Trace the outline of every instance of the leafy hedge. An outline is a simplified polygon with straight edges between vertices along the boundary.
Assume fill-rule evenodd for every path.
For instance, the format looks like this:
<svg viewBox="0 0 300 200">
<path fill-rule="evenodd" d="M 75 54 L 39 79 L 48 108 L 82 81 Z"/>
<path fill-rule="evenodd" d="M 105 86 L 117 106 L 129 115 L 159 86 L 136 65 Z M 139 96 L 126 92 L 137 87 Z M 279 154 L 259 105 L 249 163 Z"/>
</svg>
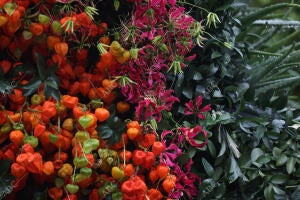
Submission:
<svg viewBox="0 0 300 200">
<path fill-rule="evenodd" d="M 297 199 L 300 191 L 299 182 L 299 124 L 299 85 L 300 81 L 299 68 L 299 43 L 296 38 L 299 38 L 299 22 L 291 17 L 291 13 L 299 11 L 299 4 L 286 3 L 272 4 L 264 8 L 249 7 L 249 4 L 239 2 L 227 1 L 218 2 L 212 1 L 190 1 L 182 3 L 193 10 L 193 16 L 199 19 L 203 18 L 211 12 L 216 13 L 219 19 L 212 18 L 213 23 L 206 22 L 207 41 L 205 41 L 203 48 L 196 48 L 197 58 L 183 74 L 178 76 L 174 84 L 176 94 L 181 94 L 182 99 L 191 99 L 198 95 L 202 95 L 214 108 L 211 117 L 205 122 L 205 126 L 210 130 L 210 138 L 206 150 L 197 152 L 194 158 L 198 165 L 195 169 L 204 178 L 199 188 L 199 199 L 206 199 L 222 198 L 227 199 L 283 199 Z M 182 108 L 179 104 L 177 113 L 182 113 Z"/>
</svg>

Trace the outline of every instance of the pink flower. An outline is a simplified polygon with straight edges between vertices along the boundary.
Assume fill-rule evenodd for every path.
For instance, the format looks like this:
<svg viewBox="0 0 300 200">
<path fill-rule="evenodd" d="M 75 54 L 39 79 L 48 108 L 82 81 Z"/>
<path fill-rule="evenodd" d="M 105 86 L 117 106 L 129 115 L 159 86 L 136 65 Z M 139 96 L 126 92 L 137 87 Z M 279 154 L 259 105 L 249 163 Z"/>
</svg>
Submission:
<svg viewBox="0 0 300 200">
<path fill-rule="evenodd" d="M 187 142 L 189 142 L 189 144 L 195 147 L 200 148 L 204 147 L 207 143 L 207 132 L 204 130 L 203 130 L 201 126 L 198 125 L 193 128 L 185 127 L 179 128 L 179 132 L 180 130 L 183 135 L 184 135 Z M 202 134 L 202 135 L 205 139 L 205 141 L 201 143 L 198 143 L 195 138 L 196 137 L 200 135 L 198 134 Z"/>
<path fill-rule="evenodd" d="M 202 114 L 211 110 L 211 108 L 210 104 L 205 106 L 202 108 L 199 107 L 202 105 L 202 96 L 198 96 L 195 103 L 191 100 L 187 103 L 185 104 L 186 108 L 185 108 L 184 112 L 186 115 L 190 115 L 197 114 L 198 118 L 203 120 L 206 117 Z"/>
</svg>

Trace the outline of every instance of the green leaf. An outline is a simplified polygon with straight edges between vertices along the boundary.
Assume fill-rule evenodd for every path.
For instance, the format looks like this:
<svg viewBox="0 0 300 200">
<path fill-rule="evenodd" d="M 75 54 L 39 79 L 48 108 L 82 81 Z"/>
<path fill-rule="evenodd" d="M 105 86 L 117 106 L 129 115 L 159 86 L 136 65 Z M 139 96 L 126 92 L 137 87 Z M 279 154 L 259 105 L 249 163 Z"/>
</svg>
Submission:
<svg viewBox="0 0 300 200">
<path fill-rule="evenodd" d="M 37 79 L 37 80 L 35 79 L 33 80 L 31 80 L 28 84 L 24 85 L 23 89 L 24 95 L 25 96 L 29 96 L 36 92 L 40 86 L 42 82 L 41 80 Z"/>
<path fill-rule="evenodd" d="M 261 84 L 257 84 L 257 89 L 255 90 L 257 94 L 261 94 L 266 92 L 272 89 L 277 89 L 284 88 L 284 87 L 299 83 L 300 81 L 300 76 L 293 76 L 293 77 L 278 79 L 270 81 L 262 82 Z"/>
<path fill-rule="evenodd" d="M 47 85 L 47 87 L 52 87 L 54 89 L 58 90 L 59 87 L 57 82 L 53 80 L 52 81 L 49 77 L 48 79 L 44 81 L 45 85 Z"/>
<path fill-rule="evenodd" d="M 264 151 L 263 151 L 259 148 L 254 148 L 251 153 L 251 161 L 253 162 L 257 161 L 257 160 L 260 156 L 264 155 Z"/>
<path fill-rule="evenodd" d="M 226 190 L 226 184 L 223 182 L 219 184 L 216 184 L 216 187 L 214 191 L 213 192 L 213 196 L 218 199 L 223 198 L 221 197 L 225 194 Z"/>
<path fill-rule="evenodd" d="M 294 171 L 296 162 L 296 159 L 294 157 L 290 157 L 287 161 L 286 166 L 286 170 L 288 174 L 290 174 Z"/>
<path fill-rule="evenodd" d="M 212 141 L 210 140 L 208 140 L 207 147 L 208 145 L 208 149 L 209 151 L 211 156 L 214 158 L 216 157 L 216 149 Z"/>
<path fill-rule="evenodd" d="M 285 195 L 287 193 L 285 191 L 276 186 L 273 186 L 273 191 L 274 189 L 275 194 L 281 195 Z"/>
<path fill-rule="evenodd" d="M 39 76 L 42 81 L 44 81 L 46 78 L 46 63 L 44 59 L 41 55 L 36 52 L 35 51 L 35 55 L 37 62 L 37 67 Z"/>
<path fill-rule="evenodd" d="M 13 88 L 14 88 L 12 84 L 7 80 L 3 79 L 1 79 L 0 82 L 0 93 L 3 94 L 8 92 L 9 94 L 10 92 Z"/>
<path fill-rule="evenodd" d="M 267 185 L 269 186 L 265 188 L 264 191 L 264 196 L 266 200 L 274 200 L 274 193 L 272 185 Z"/>
<path fill-rule="evenodd" d="M 240 157 L 240 153 L 238 149 L 237 150 L 238 146 L 237 145 L 228 133 L 226 131 L 227 141 L 228 145 L 235 157 L 238 158 Z"/>
<path fill-rule="evenodd" d="M 221 53 L 217 51 L 213 51 L 213 53 L 211 55 L 211 59 L 213 59 L 221 57 L 223 55 Z"/>
<path fill-rule="evenodd" d="M 13 191 L 12 182 L 14 179 L 14 177 L 10 174 L 10 170 L 11 162 L 10 160 L 2 160 L 1 158 L 0 163 L 0 197 L 1 199 L 5 197 L 5 196 L 9 194 Z"/>
<path fill-rule="evenodd" d="M 276 174 L 271 177 L 271 182 L 274 184 L 282 184 L 286 182 L 288 180 L 288 176 L 284 174 Z"/>
<path fill-rule="evenodd" d="M 287 162 L 288 158 L 285 153 L 282 153 L 279 157 L 276 162 L 276 166 L 281 166 L 285 164 Z"/>
<path fill-rule="evenodd" d="M 279 64 L 291 53 L 294 48 L 294 44 L 286 53 L 281 56 L 275 59 L 273 59 L 269 62 L 265 64 L 261 65 L 259 65 L 256 69 L 250 76 L 250 83 L 252 84 L 257 84 L 257 82 L 261 80 L 266 74 Z M 260 90 L 262 90 L 261 92 L 269 90 L 268 86 L 267 88 L 263 89 Z M 268 84 L 270 88 L 270 81 Z M 276 84 L 279 84 L 280 86 L 281 82 L 280 82 Z M 256 85 L 257 90 L 258 88 L 258 86 Z M 260 88 L 262 88 L 261 86 Z"/>
<path fill-rule="evenodd" d="M 44 92 L 47 99 L 50 97 L 52 97 L 56 99 L 58 102 L 60 99 L 60 95 L 59 90 L 47 85 L 45 85 L 44 88 Z"/>
<path fill-rule="evenodd" d="M 221 157 L 220 156 L 224 155 L 224 154 L 226 150 L 226 145 L 225 141 L 222 141 L 221 148 L 219 153 L 217 157 Z"/>
<path fill-rule="evenodd" d="M 205 171 L 209 177 L 212 177 L 213 176 L 215 171 L 214 170 L 214 169 L 210 163 L 204 158 L 202 158 L 202 163 Z"/>
<path fill-rule="evenodd" d="M 185 87 L 185 89 L 184 87 L 182 92 L 185 97 L 189 99 L 192 99 L 193 97 L 193 92 L 191 87 Z"/>
<path fill-rule="evenodd" d="M 99 125 L 97 128 L 98 134 L 103 140 L 108 139 L 112 136 L 114 132 L 113 131 L 109 126 L 105 125 Z"/>
<path fill-rule="evenodd" d="M 198 81 L 203 79 L 202 75 L 198 72 L 196 72 L 193 76 L 193 80 Z"/>
<path fill-rule="evenodd" d="M 277 147 L 274 147 L 272 151 L 272 154 L 276 161 L 280 156 L 282 151 L 283 150 Z"/>
<path fill-rule="evenodd" d="M 238 164 L 235 159 L 233 155 L 231 154 L 230 158 L 230 162 L 229 177 L 228 176 L 229 180 L 229 183 L 233 183 L 238 177 L 243 177 L 244 180 L 246 180 L 246 177 L 244 177 L 239 166 L 238 165 Z"/>
<path fill-rule="evenodd" d="M 257 158 L 256 162 L 260 164 L 266 164 L 270 162 L 271 160 L 271 156 L 268 154 L 263 154 L 265 155 L 261 155 L 261 156 Z"/>
<path fill-rule="evenodd" d="M 291 196 L 291 200 L 295 200 L 299 199 L 300 193 L 300 185 L 298 185 L 294 192 L 293 192 Z"/>
<path fill-rule="evenodd" d="M 182 87 L 184 79 L 184 73 L 179 73 L 177 77 L 178 77 L 175 84 L 174 89 L 176 95 L 178 96 L 180 95 L 182 91 Z"/>
<path fill-rule="evenodd" d="M 279 9 L 282 9 L 286 7 L 297 7 L 299 8 L 300 6 L 296 4 L 288 3 L 281 3 L 279 4 L 274 4 L 258 10 L 253 13 L 249 14 L 250 15 L 243 17 L 244 18 L 240 19 L 241 23 L 244 27 L 247 27 L 248 24 L 253 22 L 258 19 L 266 15 L 267 14 Z"/>
</svg>

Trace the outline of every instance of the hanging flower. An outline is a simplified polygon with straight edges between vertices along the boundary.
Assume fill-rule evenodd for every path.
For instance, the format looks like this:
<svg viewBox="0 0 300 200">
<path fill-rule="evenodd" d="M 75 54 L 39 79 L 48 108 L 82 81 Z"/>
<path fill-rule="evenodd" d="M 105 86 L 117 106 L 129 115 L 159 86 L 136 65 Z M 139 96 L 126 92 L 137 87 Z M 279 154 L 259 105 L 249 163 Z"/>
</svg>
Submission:
<svg viewBox="0 0 300 200">
<path fill-rule="evenodd" d="M 207 142 L 207 132 L 200 126 L 198 125 L 193 128 L 185 127 L 179 128 L 179 130 L 184 136 L 187 142 L 191 145 L 198 148 L 201 148 L 205 146 Z M 199 134 L 203 134 L 202 135 L 205 139 L 205 141 L 201 143 L 199 143 L 197 142 L 195 137 L 199 136 Z"/>
<path fill-rule="evenodd" d="M 208 112 L 211 110 L 211 105 L 209 104 L 200 109 L 200 107 L 202 104 L 202 96 L 198 96 L 195 103 L 191 100 L 187 103 L 185 104 L 186 108 L 185 107 L 184 113 L 187 115 L 191 115 L 195 114 L 199 117 L 198 118 L 202 120 L 205 119 L 205 115 L 204 117 L 203 113 Z"/>
</svg>

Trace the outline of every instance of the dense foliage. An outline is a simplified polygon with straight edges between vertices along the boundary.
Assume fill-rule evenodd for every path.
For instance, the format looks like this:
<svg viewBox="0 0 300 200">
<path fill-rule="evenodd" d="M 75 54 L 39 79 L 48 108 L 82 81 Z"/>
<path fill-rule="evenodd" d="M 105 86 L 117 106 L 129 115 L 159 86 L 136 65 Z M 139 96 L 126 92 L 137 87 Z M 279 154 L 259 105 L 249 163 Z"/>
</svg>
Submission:
<svg viewBox="0 0 300 200">
<path fill-rule="evenodd" d="M 187 199 L 297 199 L 300 195 L 300 179 L 299 90 L 300 86 L 299 55 L 299 14 L 300 6 L 297 2 L 283 3 L 274 1 L 160 0 L 105 0 L 101 1 L 35 0 L 0 0 L 0 126 L 0 198 L 7 199 L 135 199 L 140 200 Z"/>
</svg>

